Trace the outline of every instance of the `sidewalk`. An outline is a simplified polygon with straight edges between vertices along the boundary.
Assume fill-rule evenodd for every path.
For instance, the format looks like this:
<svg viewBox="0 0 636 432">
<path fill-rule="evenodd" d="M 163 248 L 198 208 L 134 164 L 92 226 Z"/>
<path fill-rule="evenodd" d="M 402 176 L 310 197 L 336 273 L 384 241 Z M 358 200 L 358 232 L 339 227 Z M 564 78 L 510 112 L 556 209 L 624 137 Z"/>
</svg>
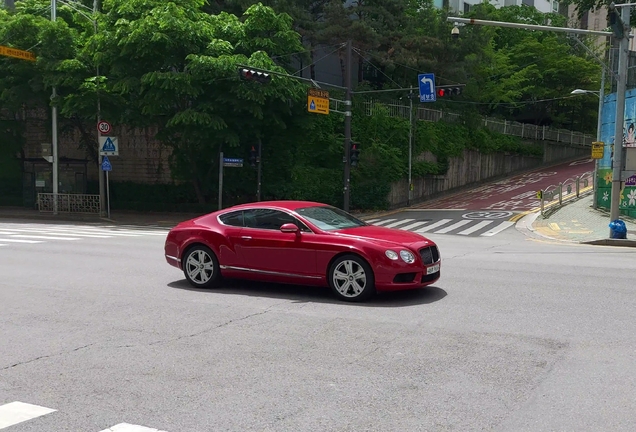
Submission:
<svg viewBox="0 0 636 432">
<path fill-rule="evenodd" d="M 620 218 L 625 222 L 627 229 L 627 240 L 609 239 L 610 230 L 609 226 L 610 220 L 609 212 L 604 209 L 593 209 L 593 195 L 590 194 L 582 198 L 565 203 L 561 208 L 553 210 L 544 217 L 540 212 L 529 214 L 517 222 L 517 229 L 535 236 L 566 242 L 605 245 L 636 247 L 636 222 L 628 218 Z"/>
</svg>

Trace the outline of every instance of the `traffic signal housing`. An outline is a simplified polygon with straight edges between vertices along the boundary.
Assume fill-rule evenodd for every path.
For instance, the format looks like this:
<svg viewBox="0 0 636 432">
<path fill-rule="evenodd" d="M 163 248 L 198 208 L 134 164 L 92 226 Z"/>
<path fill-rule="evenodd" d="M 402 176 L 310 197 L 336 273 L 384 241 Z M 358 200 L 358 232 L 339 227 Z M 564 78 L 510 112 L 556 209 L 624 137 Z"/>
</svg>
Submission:
<svg viewBox="0 0 636 432">
<path fill-rule="evenodd" d="M 356 167 L 358 165 L 360 156 L 360 144 L 355 142 L 351 142 L 350 155 L 350 164 L 352 167 Z"/>
<path fill-rule="evenodd" d="M 436 87 L 436 94 L 438 98 L 450 97 L 451 96 L 456 95 L 460 95 L 462 92 L 462 86 L 451 86 L 447 87 Z"/>
<path fill-rule="evenodd" d="M 256 151 L 254 146 L 252 146 L 250 152 L 250 158 L 249 156 L 250 166 L 253 168 L 255 168 L 258 161 L 258 156 L 257 151 Z"/>
<path fill-rule="evenodd" d="M 248 81 L 252 81 L 257 82 L 261 84 L 269 84 L 272 78 L 271 75 L 264 72 L 256 71 L 250 69 L 244 68 L 239 68 L 239 75 L 242 80 Z"/>
</svg>

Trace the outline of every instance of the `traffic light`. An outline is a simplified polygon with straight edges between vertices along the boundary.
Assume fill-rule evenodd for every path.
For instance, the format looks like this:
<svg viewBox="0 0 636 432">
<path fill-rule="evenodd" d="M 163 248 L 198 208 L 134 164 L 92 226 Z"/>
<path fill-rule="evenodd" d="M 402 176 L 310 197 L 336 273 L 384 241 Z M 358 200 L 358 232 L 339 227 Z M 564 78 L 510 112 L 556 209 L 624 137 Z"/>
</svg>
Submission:
<svg viewBox="0 0 636 432">
<path fill-rule="evenodd" d="M 258 156 L 254 146 L 252 146 L 250 151 L 250 155 L 249 159 L 251 167 L 255 168 L 256 166 Z"/>
<path fill-rule="evenodd" d="M 239 75 L 241 79 L 248 81 L 254 81 L 263 84 L 269 84 L 271 81 L 271 75 L 266 73 L 245 68 L 239 68 Z"/>
<path fill-rule="evenodd" d="M 616 39 L 622 39 L 624 36 L 624 30 L 625 26 L 620 16 L 620 14 L 612 4 L 608 5 L 608 13 L 607 20 L 609 24 Z"/>
<path fill-rule="evenodd" d="M 437 87 L 436 90 L 437 97 L 441 98 L 456 95 L 460 95 L 462 91 L 462 87 L 461 86 L 458 86 L 454 87 Z"/>
<path fill-rule="evenodd" d="M 360 152 L 360 144 L 355 142 L 351 142 L 350 155 L 350 164 L 352 167 L 356 167 L 358 165 Z"/>
</svg>

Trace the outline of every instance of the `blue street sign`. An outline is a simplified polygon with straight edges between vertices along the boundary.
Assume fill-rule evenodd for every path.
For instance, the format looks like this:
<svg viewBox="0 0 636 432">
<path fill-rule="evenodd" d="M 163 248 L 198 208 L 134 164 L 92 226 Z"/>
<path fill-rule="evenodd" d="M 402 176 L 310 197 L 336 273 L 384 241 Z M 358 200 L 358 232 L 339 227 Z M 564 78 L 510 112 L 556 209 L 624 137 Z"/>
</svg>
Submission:
<svg viewBox="0 0 636 432">
<path fill-rule="evenodd" d="M 242 167 L 243 165 L 244 159 L 242 158 L 223 158 L 223 166 L 230 167 Z"/>
<path fill-rule="evenodd" d="M 116 148 L 111 138 L 109 137 L 108 137 L 105 142 L 102 148 L 102 151 L 107 152 L 112 152 L 116 151 Z"/>
<path fill-rule="evenodd" d="M 107 156 L 104 156 L 102 161 L 101 168 L 104 171 L 112 171 L 112 166 Z"/>
<path fill-rule="evenodd" d="M 430 73 L 424 74 L 418 74 L 418 80 L 419 90 L 420 102 L 432 102 L 436 101 L 435 82 L 435 78 L 434 74 Z"/>
</svg>

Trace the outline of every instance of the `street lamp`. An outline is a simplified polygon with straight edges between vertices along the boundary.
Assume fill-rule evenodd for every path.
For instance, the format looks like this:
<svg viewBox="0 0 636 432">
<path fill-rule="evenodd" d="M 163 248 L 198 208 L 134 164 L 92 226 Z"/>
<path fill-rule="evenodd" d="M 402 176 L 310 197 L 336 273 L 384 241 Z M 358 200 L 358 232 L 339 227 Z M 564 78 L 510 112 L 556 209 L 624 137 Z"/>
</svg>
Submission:
<svg viewBox="0 0 636 432">
<path fill-rule="evenodd" d="M 606 70 L 602 68 L 601 86 L 599 91 L 576 89 L 570 93 L 574 95 L 593 94 L 599 98 L 599 102 L 597 114 L 597 130 L 596 141 L 600 143 L 601 139 L 602 113 L 604 95 Z M 597 208 L 598 178 L 597 180 L 598 172 L 598 159 L 595 159 L 595 165 L 593 177 L 593 209 Z"/>
</svg>

